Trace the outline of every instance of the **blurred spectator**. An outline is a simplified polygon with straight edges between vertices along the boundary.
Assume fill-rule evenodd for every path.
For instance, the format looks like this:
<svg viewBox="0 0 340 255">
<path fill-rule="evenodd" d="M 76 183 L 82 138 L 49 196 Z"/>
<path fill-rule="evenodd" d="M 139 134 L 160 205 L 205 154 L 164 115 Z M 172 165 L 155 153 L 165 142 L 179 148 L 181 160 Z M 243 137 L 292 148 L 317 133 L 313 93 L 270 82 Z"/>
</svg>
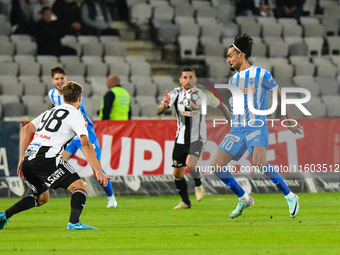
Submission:
<svg viewBox="0 0 340 255">
<path fill-rule="evenodd" d="M 80 8 L 78 7 L 77 3 L 73 0 L 56 0 L 52 7 L 53 13 L 57 16 L 58 20 L 65 31 L 66 34 L 80 35 L 81 34 L 87 34 L 90 32 L 86 31 L 86 27 L 82 25 Z"/>
<path fill-rule="evenodd" d="M 48 0 L 39 0 L 32 3 L 32 7 L 33 19 L 35 23 L 41 19 L 41 11 L 43 7 L 51 7 L 51 6 Z M 52 12 L 52 20 L 56 20 L 57 18 Z"/>
<path fill-rule="evenodd" d="M 101 120 L 127 120 L 131 119 L 131 99 L 128 91 L 123 88 L 120 84 L 120 80 L 117 74 L 111 74 L 107 80 L 107 86 L 109 90 L 105 95 L 103 100 L 102 100 L 100 109 L 99 116 Z"/>
<path fill-rule="evenodd" d="M 99 36 L 102 35 L 115 35 L 120 36 L 119 31 L 116 29 L 110 28 L 112 22 L 112 18 L 110 13 L 109 8 L 105 0 L 84 0 L 81 7 L 81 14 L 82 20 L 91 30 L 90 34 Z"/>
<path fill-rule="evenodd" d="M 236 16 L 265 16 L 263 17 L 270 16 L 274 16 L 274 12 L 270 10 L 268 6 L 268 0 L 236 0 Z"/>
<path fill-rule="evenodd" d="M 58 21 L 51 21 L 52 11 L 50 7 L 43 7 L 42 12 L 41 10 L 42 18 L 35 24 L 35 37 L 38 47 L 38 55 L 53 55 L 57 56 L 64 55 L 75 55 L 77 54 L 76 50 L 72 48 L 67 46 L 63 46 L 61 43 L 61 39 L 65 34 Z"/>
<path fill-rule="evenodd" d="M 303 5 L 305 2 L 305 0 L 277 0 L 276 3 L 276 7 L 277 5 L 275 12 L 276 12 L 276 16 L 277 18 L 286 17 L 290 17 L 298 19 L 302 16 L 303 12 Z"/>
<path fill-rule="evenodd" d="M 12 25 L 12 29 L 14 34 L 27 34 L 32 35 L 33 33 L 33 29 L 34 25 L 32 9 L 31 8 L 31 4 L 29 0 L 12 0 L 11 4 L 10 21 Z"/>
</svg>

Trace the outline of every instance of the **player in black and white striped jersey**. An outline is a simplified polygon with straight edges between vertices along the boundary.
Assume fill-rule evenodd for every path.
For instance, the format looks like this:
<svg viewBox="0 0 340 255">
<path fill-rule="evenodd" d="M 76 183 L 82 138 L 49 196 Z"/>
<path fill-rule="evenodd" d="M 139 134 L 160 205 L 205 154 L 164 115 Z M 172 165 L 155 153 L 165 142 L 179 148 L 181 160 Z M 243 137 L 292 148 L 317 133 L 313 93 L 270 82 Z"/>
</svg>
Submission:
<svg viewBox="0 0 340 255">
<path fill-rule="evenodd" d="M 187 183 L 184 177 L 186 166 L 188 169 L 195 182 L 195 192 L 197 201 L 201 201 L 204 196 L 204 192 L 199 171 L 196 171 L 196 164 L 202 152 L 204 144 L 207 138 L 205 116 L 199 111 L 192 111 L 186 108 L 183 101 L 184 95 L 189 89 L 194 88 L 197 81 L 195 70 L 189 67 L 181 68 L 179 81 L 182 86 L 175 89 L 169 92 L 165 90 L 163 101 L 157 109 L 157 114 L 160 115 L 167 109 L 173 105 L 175 107 L 177 120 L 177 130 L 175 143 L 173 153 L 173 160 L 174 174 L 176 187 L 183 201 L 173 209 L 183 209 L 192 207 L 187 190 Z M 210 105 L 215 108 L 219 108 L 227 119 L 230 121 L 231 116 L 228 110 L 224 104 L 220 105 L 220 101 L 206 94 L 206 99 L 207 105 Z"/>
<path fill-rule="evenodd" d="M 74 82 L 69 82 L 62 88 L 63 92 L 65 104 L 58 106 L 46 111 L 22 128 L 20 135 L 20 160 L 18 166 L 18 175 L 26 180 L 33 191 L 33 195 L 25 197 L 15 204 L 6 210 L 0 213 L 0 230 L 6 225 L 9 218 L 18 213 L 31 208 L 42 205 L 48 202 L 49 198 L 49 188 L 55 189 L 61 187 L 71 192 L 71 211 L 69 223 L 67 225 L 67 230 L 88 230 L 96 228 L 82 224 L 79 220 L 82 211 L 86 201 L 88 189 L 73 168 L 61 158 L 61 153 L 76 134 L 79 136 L 84 154 L 93 169 L 98 180 L 106 186 L 109 178 L 102 171 L 96 157 L 94 149 L 88 138 L 87 123 L 82 113 L 78 110 L 81 103 L 82 86 Z M 32 134 L 36 133 L 31 143 L 29 143 Z"/>
</svg>

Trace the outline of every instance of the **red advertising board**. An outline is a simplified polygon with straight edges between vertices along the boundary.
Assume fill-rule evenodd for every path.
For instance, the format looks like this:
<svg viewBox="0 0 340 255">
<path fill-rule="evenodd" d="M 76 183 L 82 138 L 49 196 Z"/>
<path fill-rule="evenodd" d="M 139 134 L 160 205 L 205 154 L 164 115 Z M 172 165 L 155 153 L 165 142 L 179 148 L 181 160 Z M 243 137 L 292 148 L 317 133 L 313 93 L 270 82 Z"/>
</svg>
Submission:
<svg viewBox="0 0 340 255">
<path fill-rule="evenodd" d="M 101 164 L 108 175 L 139 175 L 172 174 L 172 151 L 178 123 L 174 120 L 134 120 L 132 121 L 94 121 L 95 130 L 102 150 Z M 281 172 L 315 171 L 333 171 L 340 162 L 340 119 L 302 119 L 297 121 L 303 126 L 303 135 L 294 134 L 285 127 L 286 122 L 281 123 L 282 120 L 268 121 L 268 125 L 270 133 L 267 159 L 270 164 L 277 166 Z M 229 131 L 229 126 L 225 124 L 214 125 L 214 120 L 208 120 L 207 140 L 202 157 L 198 164 L 204 166 L 208 166 L 218 146 L 224 137 Z M 83 176 L 93 174 L 89 164 L 85 161 L 82 153 L 78 151 L 75 157 L 68 162 Z M 231 162 L 239 172 L 241 166 L 251 168 L 251 159 L 247 151 L 244 156 L 237 162 Z"/>
</svg>

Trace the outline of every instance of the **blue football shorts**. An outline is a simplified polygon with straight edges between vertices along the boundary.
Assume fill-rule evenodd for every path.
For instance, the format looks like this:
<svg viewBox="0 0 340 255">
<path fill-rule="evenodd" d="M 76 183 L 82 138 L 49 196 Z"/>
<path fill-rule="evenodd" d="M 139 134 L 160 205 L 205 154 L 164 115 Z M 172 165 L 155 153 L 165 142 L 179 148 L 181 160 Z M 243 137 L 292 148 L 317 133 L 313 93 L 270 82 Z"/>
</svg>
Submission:
<svg viewBox="0 0 340 255">
<path fill-rule="evenodd" d="M 219 146 L 218 149 L 222 150 L 234 156 L 234 160 L 238 161 L 243 155 L 246 151 L 248 149 L 250 155 L 252 156 L 253 151 L 255 147 L 260 146 L 264 146 L 267 150 L 268 148 L 269 131 L 267 125 L 258 128 L 238 129 L 233 129 L 226 135 L 224 139 Z"/>
</svg>

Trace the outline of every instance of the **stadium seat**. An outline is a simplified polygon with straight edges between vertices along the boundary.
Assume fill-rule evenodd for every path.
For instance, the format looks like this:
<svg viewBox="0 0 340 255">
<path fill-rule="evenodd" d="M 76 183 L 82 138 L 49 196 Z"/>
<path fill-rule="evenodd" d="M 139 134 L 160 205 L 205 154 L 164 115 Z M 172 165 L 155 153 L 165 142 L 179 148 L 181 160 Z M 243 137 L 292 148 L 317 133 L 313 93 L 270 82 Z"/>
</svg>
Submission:
<svg viewBox="0 0 340 255">
<path fill-rule="evenodd" d="M 37 51 L 37 44 L 35 42 L 29 41 L 19 41 L 15 43 L 16 45 L 16 54 L 21 55 L 26 55 L 24 54 L 31 55 L 36 55 Z"/>
<path fill-rule="evenodd" d="M 30 35 L 22 34 L 11 34 L 10 37 L 11 41 L 15 43 L 20 42 L 28 41 L 30 42 L 32 41 L 32 37 Z"/>
<path fill-rule="evenodd" d="M 148 23 L 152 15 L 152 11 L 151 6 L 145 3 L 140 3 L 132 6 L 130 10 L 130 22 L 138 26 L 144 25 Z"/>
<path fill-rule="evenodd" d="M 333 17 L 324 17 L 326 18 L 322 18 L 322 22 L 324 29 L 324 36 L 337 36 L 339 32 L 340 26 L 339 17 L 331 18 Z"/>
<path fill-rule="evenodd" d="M 328 37 L 327 39 L 329 52 L 327 53 L 330 55 L 340 55 L 340 36 L 335 36 L 337 37 Z"/>
<path fill-rule="evenodd" d="M 233 44 L 234 40 L 234 38 L 232 37 L 228 38 L 224 37 L 223 39 L 222 37 L 222 42 L 226 50 L 228 50 L 229 47 Z"/>
<path fill-rule="evenodd" d="M 191 17 L 181 16 L 175 16 L 174 21 L 175 19 L 175 23 L 180 25 L 183 24 L 195 24 L 195 20 L 194 17 L 190 16 Z"/>
<path fill-rule="evenodd" d="M 157 94 L 158 93 L 156 84 L 152 83 L 142 83 L 137 85 L 136 86 L 136 96 L 154 96 L 154 98 Z"/>
<path fill-rule="evenodd" d="M 64 45 L 67 45 L 67 43 L 77 43 L 77 37 L 73 35 L 66 35 L 61 39 L 61 43 Z"/>
<path fill-rule="evenodd" d="M 254 44 L 252 54 L 252 56 L 259 56 L 266 57 L 267 55 L 267 48 L 268 48 L 266 44 L 261 42 L 256 43 L 254 39 Z"/>
<path fill-rule="evenodd" d="M 340 117 L 340 110 L 339 112 L 340 106 L 340 99 L 339 95 L 325 95 L 327 96 L 322 96 L 322 100 L 323 102 L 327 107 L 327 117 Z"/>
<path fill-rule="evenodd" d="M 101 96 L 97 95 L 96 96 L 95 94 L 90 97 L 93 110 L 93 116 L 98 116 L 99 110 L 100 110 L 101 102 L 103 98 Z"/>
<path fill-rule="evenodd" d="M 128 56 L 125 58 L 127 63 L 132 64 L 130 63 L 141 62 L 145 62 L 146 60 L 144 56 L 142 55 L 131 55 L 133 56 Z"/>
<path fill-rule="evenodd" d="M 179 85 L 173 82 L 172 83 L 168 83 L 160 84 L 158 86 L 158 92 L 159 96 L 157 97 L 161 97 L 163 98 L 165 91 L 168 90 L 168 92 L 172 91 L 174 88 L 179 86 Z"/>
<path fill-rule="evenodd" d="M 309 57 L 310 56 L 321 56 L 322 54 L 322 50 L 324 41 L 322 37 L 308 37 L 304 39 L 306 40 L 305 41 L 308 46 Z"/>
<path fill-rule="evenodd" d="M 9 35 L 11 32 L 11 24 L 8 20 L 4 20 L 0 22 L 0 35 Z"/>
<path fill-rule="evenodd" d="M 163 45 L 171 44 L 175 42 L 177 38 L 179 31 L 179 25 L 177 24 L 173 24 L 171 21 L 159 19 L 160 20 L 152 20 L 153 34 L 153 35 L 157 42 Z"/>
<path fill-rule="evenodd" d="M 130 77 L 132 83 L 133 83 L 137 86 L 141 84 L 149 84 L 147 83 L 151 84 L 152 83 L 151 78 L 150 76 L 132 75 Z"/>
<path fill-rule="evenodd" d="M 163 6 L 168 6 L 171 4 L 166 0 L 149 0 L 149 2 L 152 7 Z"/>
<path fill-rule="evenodd" d="M 198 38 L 194 36 L 180 36 L 179 35 L 178 40 L 180 47 L 180 55 L 182 60 L 189 59 L 196 59 L 197 56 L 196 53 L 198 45 Z"/>
<path fill-rule="evenodd" d="M 222 34 L 222 37 L 227 37 L 234 38 L 236 34 L 240 33 L 239 32 L 239 28 L 238 24 L 237 24 L 230 20 L 228 20 L 221 23 L 220 22 Z"/>
<path fill-rule="evenodd" d="M 120 56 L 125 57 L 126 55 L 126 47 L 124 43 L 120 42 L 113 42 L 109 43 L 105 43 L 104 47 L 105 49 L 105 55 L 109 55 Z"/>
<path fill-rule="evenodd" d="M 193 17 L 194 15 L 194 8 L 189 4 L 187 4 L 181 1 L 181 3 L 179 3 L 174 6 L 175 14 L 175 20 L 178 17 Z M 177 24 L 177 21 L 176 22 Z"/>
<path fill-rule="evenodd" d="M 217 24 L 217 19 L 214 17 L 197 17 L 196 20 L 199 25 L 206 25 L 213 24 L 211 25 Z"/>
<path fill-rule="evenodd" d="M 186 23 L 182 23 L 184 24 L 180 24 L 179 29 L 179 35 L 182 36 L 193 36 L 198 37 L 200 33 L 200 26 L 196 24 Z"/>
<path fill-rule="evenodd" d="M 91 35 L 79 35 L 78 37 L 78 41 L 80 44 L 95 43 L 93 44 L 98 43 L 99 43 L 99 38 L 97 36 Z"/>
<path fill-rule="evenodd" d="M 62 63 L 51 61 L 47 63 L 40 63 L 41 65 L 41 75 L 49 75 L 50 73 L 51 68 L 58 66 L 62 65 L 60 64 Z"/>
<path fill-rule="evenodd" d="M 324 35 L 324 27 L 322 25 L 318 24 L 305 24 L 304 27 L 304 37 L 320 37 Z"/>
<path fill-rule="evenodd" d="M 207 25 L 202 25 L 201 28 L 201 38 L 207 36 L 212 38 L 213 40 L 214 41 L 219 42 L 221 37 L 221 27 L 219 25 L 215 24 L 209 24 Z"/>
<path fill-rule="evenodd" d="M 237 24 L 242 25 L 244 23 L 256 23 L 256 17 L 254 16 L 237 16 L 235 19 L 237 23 Z"/>
<path fill-rule="evenodd" d="M 296 24 L 292 25 L 283 25 L 283 37 L 302 37 L 303 29 L 302 27 Z"/>
<path fill-rule="evenodd" d="M 157 117 L 156 110 L 158 106 L 158 104 L 156 103 L 150 104 L 152 103 L 148 104 L 142 105 L 141 110 L 141 116 L 152 117 Z"/>
<path fill-rule="evenodd" d="M 60 56 L 59 58 L 61 63 L 64 65 L 66 64 L 81 63 L 81 62 L 78 56 Z"/>
<path fill-rule="evenodd" d="M 87 65 L 87 77 L 98 76 L 102 76 L 107 77 L 108 73 L 108 65 L 105 63 L 90 63 L 88 64 Z"/>
<path fill-rule="evenodd" d="M 39 116 L 42 113 L 49 109 L 50 109 L 50 105 L 47 103 L 44 103 L 40 104 L 30 104 L 26 105 L 27 113 L 28 116 L 35 117 Z"/>
<path fill-rule="evenodd" d="M 123 75 L 124 76 L 128 76 L 130 73 L 130 67 L 128 63 L 124 62 L 112 62 L 108 64 L 109 66 L 110 73 L 115 73 L 119 75 L 119 76 Z"/>
<path fill-rule="evenodd" d="M 13 63 L 13 57 L 10 55 L 0 55 L 0 62 L 3 63 Z"/>
<path fill-rule="evenodd" d="M 148 1 L 144 0 L 126 0 L 126 2 L 129 8 L 130 8 L 134 5 L 141 3 L 145 3 L 144 4 Z"/>
<path fill-rule="evenodd" d="M 252 63 L 255 67 L 256 66 L 266 69 L 270 72 L 272 71 L 272 65 L 269 60 L 268 58 L 262 57 L 253 57 L 252 59 Z"/>
<path fill-rule="evenodd" d="M 83 97 L 85 108 L 86 106 L 86 111 L 87 115 L 91 118 L 94 118 L 92 117 L 97 115 L 96 114 L 94 111 L 93 105 L 91 100 L 92 99 L 86 96 Z"/>
<path fill-rule="evenodd" d="M 68 75 L 67 78 L 68 76 L 68 81 L 74 81 L 82 85 L 86 83 L 87 83 L 87 82 L 84 77 L 83 75 Z"/>
<path fill-rule="evenodd" d="M 287 57 L 288 55 L 288 45 L 286 43 L 282 42 L 277 42 L 269 45 L 269 56 L 272 57 Z"/>
<path fill-rule="evenodd" d="M 39 81 L 40 82 L 36 82 L 28 80 L 24 80 L 23 82 L 24 86 L 24 91 L 25 95 L 39 95 L 43 96 L 46 95 L 46 84 Z"/>
<path fill-rule="evenodd" d="M 102 76 L 94 76 L 92 77 L 91 77 L 90 81 L 93 93 L 97 95 L 99 95 L 103 97 L 108 91 L 107 84 L 106 86 L 107 80 L 107 78 Z"/>
<path fill-rule="evenodd" d="M 0 63 L 0 75 L 12 75 L 17 76 L 18 74 L 18 64 L 16 63 Z"/>
<path fill-rule="evenodd" d="M 275 78 L 292 78 L 293 76 L 294 70 L 293 66 L 285 63 L 277 63 L 273 65 L 273 74 Z"/>
<path fill-rule="evenodd" d="M 234 5 L 230 4 L 227 3 L 229 2 L 225 2 L 225 4 L 219 5 L 217 9 L 216 17 L 218 21 L 223 23 L 227 21 L 228 20 L 233 19 L 235 18 L 235 14 L 236 8 Z"/>
<path fill-rule="evenodd" d="M 68 41 L 62 44 L 65 46 L 68 46 L 76 50 L 77 54 L 77 56 L 81 56 L 82 54 L 82 44 L 77 42 L 74 42 Z"/>
<path fill-rule="evenodd" d="M 304 43 L 297 43 L 289 45 L 289 56 L 308 56 L 308 49 L 306 44 Z"/>
<path fill-rule="evenodd" d="M 6 103 L 2 104 L 3 112 L 3 117 L 9 117 L 18 116 L 22 116 L 27 114 L 26 106 L 23 104 L 19 102 L 14 102 L 10 103 Z"/>
<path fill-rule="evenodd" d="M 230 68 L 229 64 L 225 63 L 214 63 L 210 65 L 209 66 L 209 77 L 218 78 L 230 77 Z"/>
<path fill-rule="evenodd" d="M 316 17 L 306 17 L 302 16 L 301 18 L 300 16 L 300 22 L 303 26 L 307 24 L 316 24 L 316 25 L 320 24 L 320 22 L 318 18 Z"/>
<path fill-rule="evenodd" d="M 316 76 L 315 81 L 319 84 L 320 88 L 321 95 L 337 95 L 339 92 L 339 85 L 335 78 L 329 77 L 317 77 Z"/>
<path fill-rule="evenodd" d="M 99 63 L 99 64 L 103 63 L 103 60 L 101 56 L 87 56 L 83 55 L 82 58 L 81 57 L 83 63 L 88 64 L 95 64 Z"/>
<path fill-rule="evenodd" d="M 223 44 L 215 42 L 216 41 L 210 41 L 210 43 L 205 44 L 204 47 L 204 52 L 205 56 L 215 56 L 224 57 L 225 53 L 225 49 L 223 45 Z"/>
<path fill-rule="evenodd" d="M 309 111 L 312 115 L 307 117 L 314 118 L 319 118 L 326 117 L 327 109 L 326 105 L 321 102 L 320 98 L 312 97 L 309 102 L 305 103 L 305 106 Z"/>
<path fill-rule="evenodd" d="M 317 84 L 312 76 L 308 76 L 304 75 L 306 76 L 294 76 L 293 78 L 293 82 L 299 87 L 305 88 L 309 90 L 310 91 L 312 96 L 319 96 L 320 92 L 320 86 Z"/>
<path fill-rule="evenodd" d="M 5 95 L 12 95 L 19 96 L 23 95 L 23 84 L 16 81 L 9 81 L 5 83 L 1 83 L 2 85 L 2 94 Z"/>
<path fill-rule="evenodd" d="M 30 63 L 28 62 L 20 62 L 19 67 L 19 74 L 22 75 L 33 75 L 40 76 L 41 68 L 41 64 L 39 63 L 34 62 Z"/>
<path fill-rule="evenodd" d="M 120 42 L 120 38 L 119 36 L 109 35 L 101 35 L 99 39 L 101 43 L 106 44 L 108 44 L 112 42 Z"/>
<path fill-rule="evenodd" d="M 288 36 L 286 37 L 284 37 L 284 41 L 289 45 L 295 44 L 298 43 L 303 43 L 304 41 L 302 37 Z"/>
<path fill-rule="evenodd" d="M 54 63 L 58 62 L 58 57 L 57 57 L 53 55 L 38 55 L 36 56 L 37 62 L 38 62 L 42 64 L 49 64 L 47 63 L 52 62 Z"/>
<path fill-rule="evenodd" d="M 270 36 L 274 36 L 281 37 L 282 33 L 282 25 L 277 23 L 266 23 L 262 25 L 262 35 L 263 37 Z"/>
<path fill-rule="evenodd" d="M 135 85 L 132 83 L 128 82 L 124 83 L 126 82 L 121 82 L 122 87 L 126 89 L 132 98 L 133 97 L 135 96 Z"/>
<path fill-rule="evenodd" d="M 305 75 L 310 76 L 314 76 L 315 74 L 315 65 L 313 63 L 307 62 L 297 62 L 294 64 L 295 70 L 295 75 L 299 76 L 303 76 Z"/>
<path fill-rule="evenodd" d="M 78 63 L 67 62 L 69 63 L 65 63 L 64 66 L 67 71 L 67 74 L 70 75 L 79 75 L 84 76 L 86 72 L 86 64 L 84 63 L 76 62 Z"/>
<path fill-rule="evenodd" d="M 240 30 L 242 34 L 245 33 L 250 34 L 248 35 L 260 37 L 261 33 L 261 25 L 257 23 L 253 22 L 242 22 L 240 25 Z"/>
<path fill-rule="evenodd" d="M 14 54 L 15 50 L 15 44 L 10 42 L 1 42 L 0 53 L 2 55 L 8 55 L 12 56 Z"/>
<path fill-rule="evenodd" d="M 97 43 L 91 42 L 85 42 L 87 43 L 83 43 L 83 56 L 102 56 L 103 54 L 103 45 L 101 43 L 95 42 Z"/>
<path fill-rule="evenodd" d="M 135 98 L 137 103 L 141 106 L 146 105 L 152 103 L 156 103 L 156 100 L 154 96 L 144 95 L 142 95 L 138 96 L 138 94 Z M 156 112 L 156 109 L 155 110 Z"/>
<path fill-rule="evenodd" d="M 159 6 L 155 6 L 153 10 L 153 19 L 159 19 L 166 20 L 170 22 L 173 20 L 174 14 L 174 10 L 172 6 L 166 5 L 157 5 Z"/>
<path fill-rule="evenodd" d="M 131 116 L 134 116 L 139 117 L 140 115 L 140 110 L 141 112 L 140 105 L 137 103 L 131 103 Z"/>
<path fill-rule="evenodd" d="M 293 18 L 278 18 L 277 21 L 278 23 L 283 25 L 284 26 L 293 26 L 298 24 L 297 19 Z"/>
<path fill-rule="evenodd" d="M 263 41 L 268 45 L 270 45 L 274 43 L 285 43 L 285 42 L 282 37 L 274 36 L 265 36 L 264 38 L 263 36 Z"/>
<path fill-rule="evenodd" d="M 159 85 L 162 84 L 170 83 L 174 82 L 174 80 L 172 76 L 166 75 L 154 75 L 156 76 L 152 76 L 152 78 L 153 82 Z"/>
</svg>

